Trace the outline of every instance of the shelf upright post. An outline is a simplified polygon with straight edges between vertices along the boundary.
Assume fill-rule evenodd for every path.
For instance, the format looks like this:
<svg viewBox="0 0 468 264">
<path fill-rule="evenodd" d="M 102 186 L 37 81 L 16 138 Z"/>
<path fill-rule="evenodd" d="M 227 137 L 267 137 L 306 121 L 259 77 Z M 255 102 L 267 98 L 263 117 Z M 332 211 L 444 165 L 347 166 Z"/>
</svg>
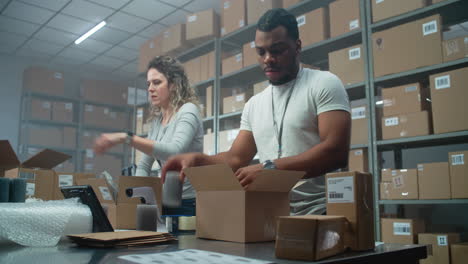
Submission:
<svg viewBox="0 0 468 264">
<path fill-rule="evenodd" d="M 219 128 L 220 126 L 219 121 L 220 103 L 221 86 L 220 82 L 221 72 L 221 41 L 219 38 L 215 38 L 214 42 L 215 60 L 215 76 L 213 88 L 213 101 L 212 99 L 214 113 L 213 124 L 214 139 L 215 137 L 214 144 L 215 144 L 214 149 L 217 155 L 219 148 Z"/>
</svg>

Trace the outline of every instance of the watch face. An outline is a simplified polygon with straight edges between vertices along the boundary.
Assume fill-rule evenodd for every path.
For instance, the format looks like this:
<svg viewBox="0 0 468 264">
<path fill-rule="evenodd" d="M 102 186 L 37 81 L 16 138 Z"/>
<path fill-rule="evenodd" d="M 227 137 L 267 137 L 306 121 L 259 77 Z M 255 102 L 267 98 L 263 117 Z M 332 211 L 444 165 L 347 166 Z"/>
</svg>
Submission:
<svg viewBox="0 0 468 264">
<path fill-rule="evenodd" d="M 276 169 L 276 167 L 274 163 L 270 160 L 266 160 L 263 164 L 263 168 L 266 169 Z"/>
</svg>

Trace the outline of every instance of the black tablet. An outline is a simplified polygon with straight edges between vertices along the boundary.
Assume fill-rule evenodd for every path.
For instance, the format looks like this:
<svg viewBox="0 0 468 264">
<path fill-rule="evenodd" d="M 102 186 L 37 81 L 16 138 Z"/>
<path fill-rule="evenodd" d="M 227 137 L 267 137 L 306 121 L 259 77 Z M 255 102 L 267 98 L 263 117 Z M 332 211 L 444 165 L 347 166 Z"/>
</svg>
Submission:
<svg viewBox="0 0 468 264">
<path fill-rule="evenodd" d="M 93 232 L 113 232 L 114 230 L 107 217 L 94 191 L 90 185 L 83 185 L 81 186 L 67 186 L 61 187 L 61 191 L 65 198 L 72 198 L 76 197 L 80 198 L 82 203 L 89 206 L 93 217 Z"/>
</svg>

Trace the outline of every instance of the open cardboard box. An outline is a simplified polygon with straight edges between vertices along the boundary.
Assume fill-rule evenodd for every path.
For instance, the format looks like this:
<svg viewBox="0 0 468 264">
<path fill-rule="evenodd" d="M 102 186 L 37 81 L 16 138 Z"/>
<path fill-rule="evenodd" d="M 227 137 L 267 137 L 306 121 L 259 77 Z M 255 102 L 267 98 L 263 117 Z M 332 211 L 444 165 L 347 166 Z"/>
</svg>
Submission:
<svg viewBox="0 0 468 264">
<path fill-rule="evenodd" d="M 28 189 L 32 192 L 31 196 L 45 200 L 51 200 L 56 199 L 56 195 L 55 189 L 58 185 L 58 181 L 56 173 L 51 169 L 72 157 L 66 154 L 49 149 L 45 149 L 27 160 L 21 163 L 12 148 L 8 140 L 0 140 L 0 153 L 3 153 L 0 157 L 0 171 L 4 171 L 0 176 L 0 177 L 15 178 L 25 178 L 29 179 L 28 185 Z"/>
<path fill-rule="evenodd" d="M 184 171 L 196 191 L 197 204 L 196 209 L 196 221 L 197 237 L 238 242 L 247 242 L 270 241 L 275 240 L 276 216 L 290 216 L 289 191 L 306 173 L 298 171 L 262 170 L 252 184 L 245 190 L 238 181 L 231 168 L 223 164 L 205 166 L 188 168 Z"/>
</svg>

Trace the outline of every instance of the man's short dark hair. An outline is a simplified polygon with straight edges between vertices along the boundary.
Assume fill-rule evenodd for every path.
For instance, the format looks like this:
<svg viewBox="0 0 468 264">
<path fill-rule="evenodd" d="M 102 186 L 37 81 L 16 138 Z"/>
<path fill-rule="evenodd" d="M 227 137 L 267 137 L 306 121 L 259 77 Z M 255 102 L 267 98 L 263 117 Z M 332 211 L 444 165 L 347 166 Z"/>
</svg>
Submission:
<svg viewBox="0 0 468 264">
<path fill-rule="evenodd" d="M 269 10 L 265 13 L 262 16 L 258 21 L 257 25 L 257 29 L 263 32 L 269 32 L 279 26 L 284 26 L 287 30 L 288 36 L 294 40 L 299 39 L 299 34 L 297 22 L 296 17 L 284 9 L 282 8 L 275 8 Z"/>
</svg>

